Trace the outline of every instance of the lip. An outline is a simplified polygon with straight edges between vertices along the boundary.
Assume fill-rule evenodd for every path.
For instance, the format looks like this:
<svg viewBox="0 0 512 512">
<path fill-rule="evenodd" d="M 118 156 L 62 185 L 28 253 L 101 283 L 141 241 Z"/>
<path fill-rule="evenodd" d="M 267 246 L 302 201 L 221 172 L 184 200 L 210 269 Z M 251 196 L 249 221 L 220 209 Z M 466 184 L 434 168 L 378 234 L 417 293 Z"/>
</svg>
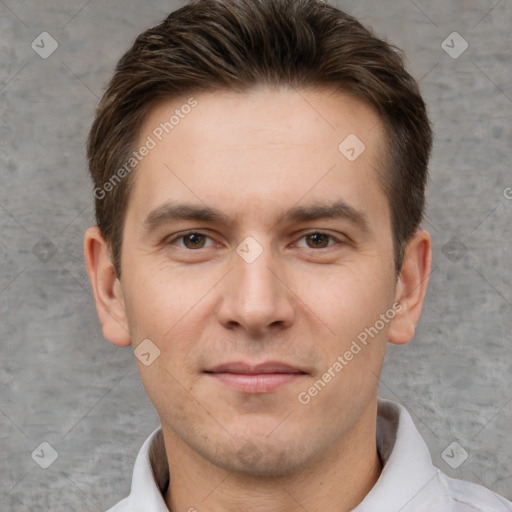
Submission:
<svg viewBox="0 0 512 512">
<path fill-rule="evenodd" d="M 242 362 L 234 362 L 221 364 L 205 371 L 206 375 L 215 379 L 225 385 L 245 393 L 270 393 L 285 385 L 296 381 L 307 374 L 297 368 L 282 362 L 272 361 L 259 364 L 253 364 Z"/>
<path fill-rule="evenodd" d="M 223 373 L 244 374 L 248 375 L 267 374 L 282 373 L 280 374 L 305 373 L 301 370 L 288 364 L 277 361 L 271 361 L 255 364 L 248 363 L 241 361 L 224 363 L 207 370 L 208 373 Z"/>
</svg>

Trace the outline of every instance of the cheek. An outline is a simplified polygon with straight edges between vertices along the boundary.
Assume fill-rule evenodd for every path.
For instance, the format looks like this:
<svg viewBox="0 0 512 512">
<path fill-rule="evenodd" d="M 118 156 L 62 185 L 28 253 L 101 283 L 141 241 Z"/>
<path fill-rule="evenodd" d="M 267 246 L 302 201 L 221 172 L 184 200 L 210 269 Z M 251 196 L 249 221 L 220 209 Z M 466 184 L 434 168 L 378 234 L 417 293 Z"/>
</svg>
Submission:
<svg viewBox="0 0 512 512">
<path fill-rule="evenodd" d="M 163 354 L 149 366 L 144 366 L 138 363 L 140 377 L 143 385 L 148 396 L 159 415 L 164 417 L 173 424 L 199 424 L 204 423 L 204 418 L 201 417 L 201 409 L 198 405 L 197 401 L 193 398 L 194 391 L 194 387 L 190 385 L 189 379 L 185 379 L 182 375 L 178 373 L 177 368 L 170 367 Z"/>
<path fill-rule="evenodd" d="M 152 269 L 147 266 L 137 273 L 135 266 L 126 287 L 127 307 L 131 335 L 135 345 L 148 338 L 158 347 L 159 355 L 150 365 L 146 366 L 137 360 L 140 377 L 150 399 L 159 413 L 164 413 L 178 422 L 184 421 L 190 410 L 186 413 L 195 381 L 194 373 L 195 367 L 190 355 L 201 331 L 201 325 L 196 321 L 206 290 L 207 283 L 189 276 L 185 277 L 169 269 Z"/>
<path fill-rule="evenodd" d="M 142 380 L 168 382 L 166 386 L 174 385 L 170 374 L 185 386 L 193 386 L 201 347 L 199 346 L 207 325 L 212 319 L 212 301 L 215 293 L 214 288 L 218 280 L 217 274 L 213 275 L 199 271 L 184 271 L 174 268 L 153 268 L 146 266 L 138 279 L 133 278 L 126 287 L 127 311 L 132 339 L 135 345 L 145 339 L 150 339 L 158 348 L 160 352 L 158 362 L 169 373 L 158 376 L 154 371 L 148 372 L 145 367 L 140 367 Z M 136 276 L 135 270 L 131 275 Z"/>
<path fill-rule="evenodd" d="M 355 336 L 363 329 L 374 324 L 380 314 L 385 313 L 390 306 L 394 295 L 394 289 L 389 269 L 383 267 L 376 257 L 370 264 L 358 265 L 343 265 L 323 270 L 313 277 L 305 274 L 301 278 L 297 276 L 297 296 L 317 315 L 319 319 L 328 326 L 336 338 L 346 340 Z"/>
<path fill-rule="evenodd" d="M 313 400 L 318 409 L 336 417 L 338 421 L 349 421 L 353 414 L 351 407 L 362 407 L 376 393 L 387 344 L 387 333 L 390 324 L 379 319 L 391 309 L 393 301 L 393 288 L 388 269 L 376 264 L 366 268 L 365 272 L 354 267 L 339 269 L 320 287 L 304 288 L 310 308 L 315 311 L 322 322 L 329 326 L 332 336 L 318 337 L 315 341 L 318 350 L 323 352 L 326 365 L 310 384 L 314 387 L 318 379 L 328 382 L 324 389 L 321 382 L 315 389 L 309 388 L 313 394 L 318 393 Z"/>
<path fill-rule="evenodd" d="M 210 282 L 205 273 L 188 271 L 185 273 L 170 267 L 163 268 L 146 266 L 138 269 L 134 266 L 133 271 L 126 285 L 127 311 L 130 323 L 134 331 L 141 335 L 147 336 L 151 334 L 158 339 L 164 340 L 171 336 L 178 330 L 182 333 L 187 324 L 187 320 L 216 282 Z"/>
</svg>

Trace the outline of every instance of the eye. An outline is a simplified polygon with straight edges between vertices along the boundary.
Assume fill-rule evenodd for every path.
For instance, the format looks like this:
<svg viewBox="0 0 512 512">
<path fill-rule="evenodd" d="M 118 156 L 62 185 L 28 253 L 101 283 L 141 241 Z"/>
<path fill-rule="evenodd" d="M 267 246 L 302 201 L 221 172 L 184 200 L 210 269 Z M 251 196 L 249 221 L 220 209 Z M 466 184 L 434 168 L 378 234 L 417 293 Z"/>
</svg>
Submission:
<svg viewBox="0 0 512 512">
<path fill-rule="evenodd" d="M 306 240 L 306 247 L 314 249 L 322 249 L 334 245 L 338 242 L 333 236 L 326 233 L 320 232 L 315 232 L 304 235 L 300 240 Z M 302 246 L 298 244 L 299 247 L 304 247 L 302 244 Z"/>
<path fill-rule="evenodd" d="M 195 249 L 200 249 L 208 247 L 207 240 L 212 240 L 208 236 L 202 233 L 198 232 L 190 232 L 181 234 L 169 240 L 168 243 L 172 245 L 177 245 L 181 248 L 194 250 Z"/>
</svg>

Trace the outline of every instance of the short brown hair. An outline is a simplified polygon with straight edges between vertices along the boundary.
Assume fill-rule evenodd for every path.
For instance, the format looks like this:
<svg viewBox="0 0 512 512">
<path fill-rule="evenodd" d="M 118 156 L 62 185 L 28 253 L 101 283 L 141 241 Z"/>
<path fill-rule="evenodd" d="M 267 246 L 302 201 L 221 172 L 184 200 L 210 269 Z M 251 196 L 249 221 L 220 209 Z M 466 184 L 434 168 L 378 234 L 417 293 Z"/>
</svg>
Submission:
<svg viewBox="0 0 512 512">
<path fill-rule="evenodd" d="M 107 195 L 105 186 L 129 158 L 145 117 L 159 100 L 214 90 L 246 91 L 256 86 L 307 88 L 326 87 L 352 94 L 376 109 L 385 127 L 388 146 L 387 170 L 378 175 L 390 203 L 395 254 L 395 267 L 399 274 L 406 243 L 418 228 L 423 215 L 429 158 L 432 144 L 432 130 L 417 83 L 405 69 L 400 50 L 380 39 L 351 16 L 319 0 L 195 0 L 170 14 L 165 21 L 141 34 L 120 61 L 96 112 L 96 117 L 89 133 L 87 153 L 90 171 L 95 187 L 97 225 L 110 246 L 114 265 L 119 276 L 124 221 L 133 173 L 111 186 Z"/>
</svg>

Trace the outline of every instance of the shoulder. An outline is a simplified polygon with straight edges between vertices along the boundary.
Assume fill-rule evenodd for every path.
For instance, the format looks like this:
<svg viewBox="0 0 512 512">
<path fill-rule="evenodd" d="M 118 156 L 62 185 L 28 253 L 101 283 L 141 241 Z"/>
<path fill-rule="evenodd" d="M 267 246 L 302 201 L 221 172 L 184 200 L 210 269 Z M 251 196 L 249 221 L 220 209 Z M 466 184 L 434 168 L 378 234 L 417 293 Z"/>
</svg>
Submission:
<svg viewBox="0 0 512 512">
<path fill-rule="evenodd" d="M 512 512 L 512 502 L 498 495 L 484 487 L 471 482 L 454 479 L 442 473 L 442 478 L 446 488 L 454 503 L 454 512 Z"/>
</svg>

